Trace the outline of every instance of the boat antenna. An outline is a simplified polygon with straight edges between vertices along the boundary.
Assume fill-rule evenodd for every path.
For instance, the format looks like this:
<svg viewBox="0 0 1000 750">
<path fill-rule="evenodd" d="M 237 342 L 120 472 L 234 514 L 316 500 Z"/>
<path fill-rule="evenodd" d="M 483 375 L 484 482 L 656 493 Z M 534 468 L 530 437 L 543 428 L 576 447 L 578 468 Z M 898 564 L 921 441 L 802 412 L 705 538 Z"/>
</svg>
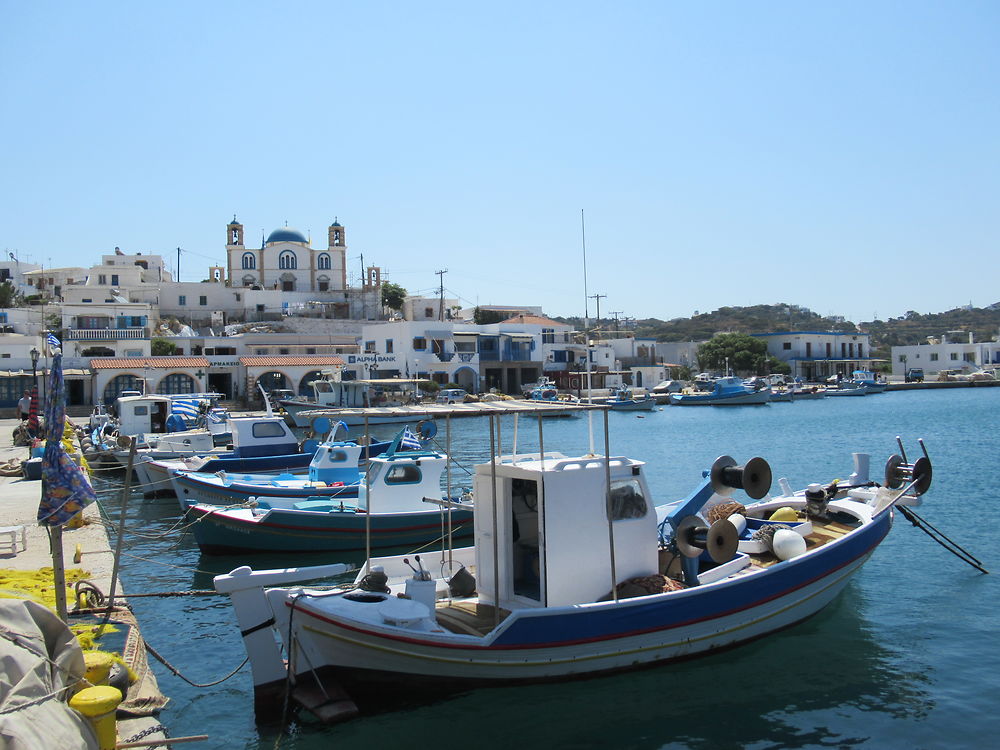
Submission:
<svg viewBox="0 0 1000 750">
<path fill-rule="evenodd" d="M 589 314 L 588 300 L 586 250 L 584 209 L 581 209 L 581 231 L 583 267 L 585 308 L 584 327 L 586 362 L 587 402 L 592 404 L 592 388 L 590 359 L 590 349 Z M 589 454 L 594 455 L 593 411 L 588 411 Z"/>
<path fill-rule="evenodd" d="M 257 386 L 261 391 L 266 408 L 268 417 L 272 417 L 274 416 L 269 396 L 259 381 L 258 380 Z"/>
</svg>

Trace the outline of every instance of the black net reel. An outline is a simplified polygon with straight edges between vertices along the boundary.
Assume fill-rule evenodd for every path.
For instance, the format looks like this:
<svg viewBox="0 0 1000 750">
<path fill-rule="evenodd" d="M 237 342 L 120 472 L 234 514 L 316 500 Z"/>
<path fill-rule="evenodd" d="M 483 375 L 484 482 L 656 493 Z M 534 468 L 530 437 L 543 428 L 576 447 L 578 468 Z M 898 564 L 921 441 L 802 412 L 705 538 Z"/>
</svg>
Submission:
<svg viewBox="0 0 1000 750">
<path fill-rule="evenodd" d="M 735 526 L 727 519 L 720 519 L 707 528 L 704 521 L 694 514 L 683 519 L 676 529 L 674 540 L 679 552 L 687 558 L 695 558 L 701 555 L 702 551 L 707 550 L 713 561 L 720 564 L 731 560 L 738 550 L 739 535 Z"/>
<path fill-rule="evenodd" d="M 930 459 L 926 456 L 919 457 L 913 464 L 907 464 L 904 457 L 894 453 L 888 460 L 885 467 L 885 475 L 884 486 L 890 489 L 898 489 L 912 482 L 914 483 L 909 492 L 916 496 L 924 494 L 931 486 L 933 473 Z"/>
<path fill-rule="evenodd" d="M 737 465 L 736 461 L 730 456 L 721 456 L 713 464 L 710 475 L 712 488 L 717 494 L 727 496 L 735 489 L 741 489 L 752 499 L 761 499 L 767 495 L 772 483 L 772 473 L 768 462 L 760 457 L 753 457 L 742 466 Z"/>
</svg>

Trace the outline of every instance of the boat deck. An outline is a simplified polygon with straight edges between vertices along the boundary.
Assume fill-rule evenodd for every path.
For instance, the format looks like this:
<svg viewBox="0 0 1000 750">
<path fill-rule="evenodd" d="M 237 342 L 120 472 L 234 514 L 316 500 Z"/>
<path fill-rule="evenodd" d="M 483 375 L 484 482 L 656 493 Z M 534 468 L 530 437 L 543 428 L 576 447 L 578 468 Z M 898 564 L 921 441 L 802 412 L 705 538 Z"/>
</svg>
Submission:
<svg viewBox="0 0 1000 750">
<path fill-rule="evenodd" d="M 453 599 L 438 604 L 435 613 L 438 623 L 453 633 L 483 637 L 491 631 L 510 614 L 509 610 L 480 603 L 474 598 L 468 599 Z"/>
<path fill-rule="evenodd" d="M 832 520 L 822 520 L 813 518 L 811 520 L 813 529 L 811 533 L 804 537 L 806 542 L 806 549 L 810 550 L 842 537 L 857 527 L 851 525 Z M 752 565 L 758 567 L 767 567 L 781 561 L 771 552 L 750 555 Z"/>
</svg>

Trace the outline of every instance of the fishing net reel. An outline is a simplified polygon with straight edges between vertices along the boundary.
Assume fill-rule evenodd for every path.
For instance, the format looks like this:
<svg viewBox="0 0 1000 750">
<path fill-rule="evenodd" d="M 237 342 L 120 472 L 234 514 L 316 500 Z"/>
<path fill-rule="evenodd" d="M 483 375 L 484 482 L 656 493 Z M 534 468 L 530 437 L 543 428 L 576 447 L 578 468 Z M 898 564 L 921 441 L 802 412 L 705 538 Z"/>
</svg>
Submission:
<svg viewBox="0 0 1000 750">
<path fill-rule="evenodd" d="M 902 447 L 901 441 L 897 438 L 901 453 L 892 455 L 887 461 L 885 468 L 884 486 L 890 489 L 896 490 L 909 485 L 908 492 L 915 496 L 919 496 L 927 492 L 931 485 L 933 476 L 932 464 L 922 440 L 918 441 L 925 454 L 912 463 L 907 463 L 906 454 Z"/>
<path fill-rule="evenodd" d="M 703 520 L 695 514 L 682 519 L 675 532 L 674 541 L 678 551 L 686 558 L 699 558 L 703 551 L 707 551 L 714 562 L 721 563 L 728 562 L 737 552 L 739 541 L 739 535 L 735 526 L 727 519 L 721 519 L 706 527 Z"/>
<path fill-rule="evenodd" d="M 759 500 L 766 496 L 771 486 L 772 480 L 772 473 L 768 462 L 760 457 L 751 458 L 742 466 L 737 465 L 735 459 L 730 456 L 720 456 L 714 463 L 710 471 L 711 486 L 715 493 L 724 496 L 730 495 L 734 489 L 741 489 L 752 499 Z"/>
</svg>

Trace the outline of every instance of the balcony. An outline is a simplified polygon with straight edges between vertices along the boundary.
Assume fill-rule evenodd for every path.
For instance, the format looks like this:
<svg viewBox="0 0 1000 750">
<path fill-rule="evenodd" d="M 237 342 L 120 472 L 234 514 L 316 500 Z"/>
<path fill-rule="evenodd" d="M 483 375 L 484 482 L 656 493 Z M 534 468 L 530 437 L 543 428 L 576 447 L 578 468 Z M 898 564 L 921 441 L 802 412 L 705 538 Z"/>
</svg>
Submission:
<svg viewBox="0 0 1000 750">
<path fill-rule="evenodd" d="M 466 363 L 470 362 L 476 357 L 476 353 L 472 352 L 458 352 L 457 355 L 460 361 Z"/>
<path fill-rule="evenodd" d="M 65 340 L 86 341 L 144 340 L 149 338 L 149 328 L 121 328 L 89 329 L 71 328 L 65 330 Z"/>
<path fill-rule="evenodd" d="M 442 362 L 449 362 L 454 358 L 455 354 L 452 352 L 434 352 L 435 355 L 438 360 Z"/>
</svg>

